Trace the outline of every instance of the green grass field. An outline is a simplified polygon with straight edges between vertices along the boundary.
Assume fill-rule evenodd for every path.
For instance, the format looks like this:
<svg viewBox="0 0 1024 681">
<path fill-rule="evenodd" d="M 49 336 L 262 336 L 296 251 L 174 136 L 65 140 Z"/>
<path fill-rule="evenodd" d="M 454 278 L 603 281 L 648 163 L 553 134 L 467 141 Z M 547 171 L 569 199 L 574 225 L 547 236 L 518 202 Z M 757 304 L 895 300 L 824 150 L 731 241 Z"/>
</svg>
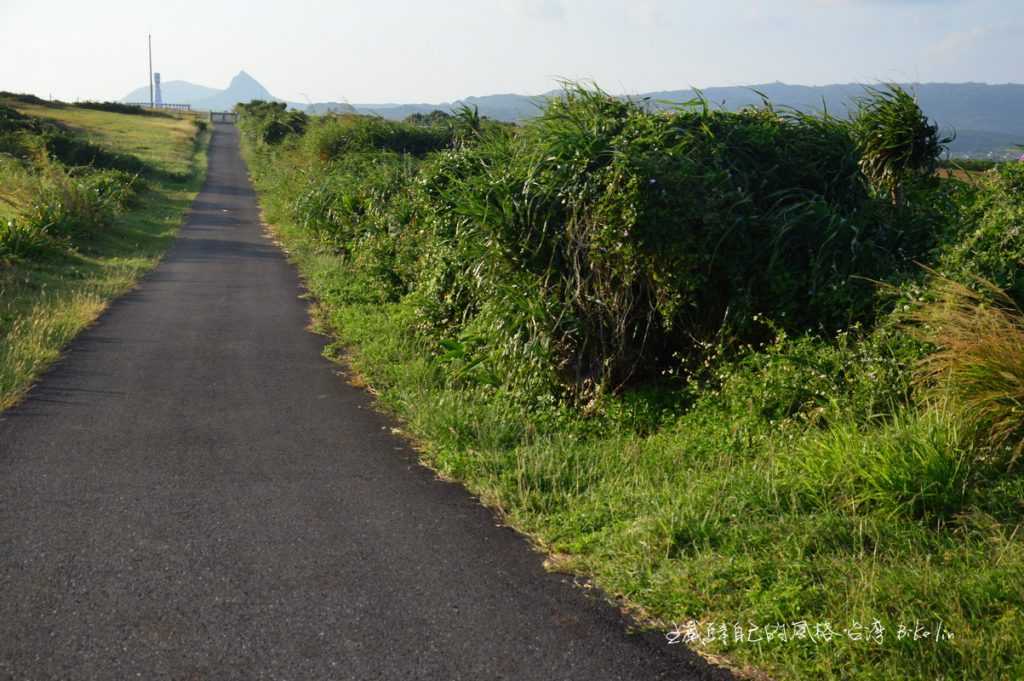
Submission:
<svg viewBox="0 0 1024 681">
<path fill-rule="evenodd" d="M 17 402 L 41 372 L 58 358 L 64 345 L 99 316 L 110 300 L 131 289 L 140 276 L 155 265 L 172 240 L 206 173 L 205 151 L 209 133 L 201 131 L 191 117 L 137 116 L 82 109 L 69 105 L 47 106 L 0 99 L 0 107 L 5 105 L 35 119 L 58 122 L 73 135 L 103 149 L 135 157 L 146 165 L 141 177 L 146 186 L 124 208 L 114 211 L 101 225 L 58 238 L 42 230 L 41 247 L 27 256 L 0 258 L 0 410 Z M 17 160 L 0 156 L 0 171 L 7 186 L 15 188 L 0 205 L 0 218 L 5 222 L 16 219 L 40 199 L 37 192 L 48 187 L 47 178 L 60 178 L 60 182 L 74 181 L 76 171 L 55 160 Z"/>
<path fill-rule="evenodd" d="M 196 128 L 193 122 L 199 114 L 169 114 L 158 116 L 127 115 L 66 105 L 58 107 L 0 100 L 0 104 L 5 103 L 27 115 L 60 123 L 81 134 L 89 141 L 107 149 L 132 155 L 166 173 L 192 177 L 196 170 Z"/>
</svg>

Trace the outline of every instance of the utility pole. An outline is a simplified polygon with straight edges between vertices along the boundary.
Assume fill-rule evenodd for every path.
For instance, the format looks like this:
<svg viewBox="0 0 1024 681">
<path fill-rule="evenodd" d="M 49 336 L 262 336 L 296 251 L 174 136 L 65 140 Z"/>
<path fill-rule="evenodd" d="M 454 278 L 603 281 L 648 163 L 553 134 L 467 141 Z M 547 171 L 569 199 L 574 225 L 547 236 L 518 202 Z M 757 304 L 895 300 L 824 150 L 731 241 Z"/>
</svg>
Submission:
<svg viewBox="0 0 1024 681">
<path fill-rule="evenodd" d="M 150 100 L 150 104 L 151 108 L 154 108 L 154 93 L 153 86 L 152 63 L 152 56 L 151 33 L 148 36 L 149 64 L 149 78 Z"/>
</svg>

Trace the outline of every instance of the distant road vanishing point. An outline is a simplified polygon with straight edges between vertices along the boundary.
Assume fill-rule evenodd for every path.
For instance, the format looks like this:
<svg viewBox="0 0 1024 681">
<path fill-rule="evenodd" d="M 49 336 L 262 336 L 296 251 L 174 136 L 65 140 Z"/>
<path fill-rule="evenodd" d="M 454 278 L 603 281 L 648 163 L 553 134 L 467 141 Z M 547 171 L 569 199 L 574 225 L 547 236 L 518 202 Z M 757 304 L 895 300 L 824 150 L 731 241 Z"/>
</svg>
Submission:
<svg viewBox="0 0 1024 681">
<path fill-rule="evenodd" d="M 721 679 L 729 676 L 658 634 L 629 635 L 617 610 L 564 577 L 544 572 L 541 557 L 460 487 L 436 480 L 373 407 L 367 394 L 343 382 L 321 354 L 322 340 L 304 330 L 308 321 L 296 272 L 263 233 L 234 126 L 216 125 L 207 180 L 178 239 L 160 266 L 69 347 L 67 357 L 46 374 L 22 404 L 0 415 L 0 679 L 529 679 L 562 680 Z"/>
</svg>

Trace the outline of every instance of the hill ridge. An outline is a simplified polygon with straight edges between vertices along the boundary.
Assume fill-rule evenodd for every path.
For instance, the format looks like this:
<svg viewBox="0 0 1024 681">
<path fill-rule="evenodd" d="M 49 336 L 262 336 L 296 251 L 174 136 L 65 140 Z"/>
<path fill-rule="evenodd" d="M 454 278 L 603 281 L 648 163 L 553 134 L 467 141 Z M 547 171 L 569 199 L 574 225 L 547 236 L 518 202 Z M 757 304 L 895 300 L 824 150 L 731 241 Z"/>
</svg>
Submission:
<svg viewBox="0 0 1024 681">
<path fill-rule="evenodd" d="M 956 130 L 959 135 L 950 147 L 954 155 L 1012 157 L 1014 144 L 1024 144 L 1024 84 L 910 82 L 903 85 L 914 91 L 927 115 L 947 130 Z M 827 110 L 843 116 L 856 97 L 862 95 L 867 84 L 839 83 L 824 85 L 801 85 L 777 81 L 743 86 L 719 86 L 660 90 L 620 96 L 648 100 L 655 108 L 690 101 L 700 94 L 714 105 L 733 110 L 762 103 L 762 93 L 776 106 L 811 111 Z M 463 104 L 477 107 L 481 115 L 503 121 L 520 121 L 536 116 L 545 99 L 559 95 L 560 89 L 537 95 L 523 95 L 512 93 L 470 96 L 447 102 L 349 104 L 345 102 L 286 102 L 292 108 L 316 113 L 350 110 L 391 119 L 403 119 L 409 115 L 437 110 L 450 111 Z M 274 96 L 244 69 L 233 77 L 227 88 L 220 90 L 182 81 L 171 81 L 163 83 L 164 101 L 188 104 L 200 109 L 230 109 L 237 103 L 257 99 L 285 101 Z M 123 101 L 148 101 L 149 92 L 147 85 L 128 94 Z"/>
</svg>

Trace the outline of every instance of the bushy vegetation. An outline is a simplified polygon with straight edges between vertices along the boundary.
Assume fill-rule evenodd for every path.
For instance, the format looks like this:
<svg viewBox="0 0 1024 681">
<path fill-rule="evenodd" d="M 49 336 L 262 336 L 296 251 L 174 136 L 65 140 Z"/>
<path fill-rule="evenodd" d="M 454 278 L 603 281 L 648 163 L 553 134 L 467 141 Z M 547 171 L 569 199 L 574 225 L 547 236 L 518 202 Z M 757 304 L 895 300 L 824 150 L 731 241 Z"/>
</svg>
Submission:
<svg viewBox="0 0 1024 681">
<path fill-rule="evenodd" d="M 907 93 L 895 88 L 869 92 L 852 121 L 762 107 L 729 114 L 700 102 L 662 113 L 588 89 L 572 88 L 537 119 L 517 128 L 482 121 L 470 111 L 397 123 L 352 115 L 312 119 L 268 139 L 267 122 L 279 116 L 260 103 L 240 107 L 248 157 L 265 206 L 319 301 L 319 317 L 386 405 L 406 419 L 431 465 L 465 483 L 574 569 L 663 623 L 771 625 L 801 621 L 884 628 L 889 636 L 875 645 L 842 634 L 824 643 L 799 638 L 758 644 L 719 638 L 705 649 L 764 667 L 777 678 L 1003 678 L 1021 675 L 1024 544 L 1018 532 L 1024 487 L 1019 471 L 1022 365 L 1019 308 L 1020 167 L 999 167 L 970 184 L 934 175 L 944 142 Z M 896 636 L 900 627 L 940 623 L 956 635 L 924 643 Z"/>
<path fill-rule="evenodd" d="M 980 276 L 1010 293 L 1018 303 L 1024 303 L 1024 206 L 1024 163 L 1009 163 L 1000 165 L 980 176 L 976 181 L 977 186 L 971 191 L 965 191 L 961 201 L 965 218 L 953 225 L 952 236 L 941 245 L 942 256 L 937 261 L 941 269 L 955 273 L 960 281 L 971 283 L 972 275 Z"/>
</svg>

